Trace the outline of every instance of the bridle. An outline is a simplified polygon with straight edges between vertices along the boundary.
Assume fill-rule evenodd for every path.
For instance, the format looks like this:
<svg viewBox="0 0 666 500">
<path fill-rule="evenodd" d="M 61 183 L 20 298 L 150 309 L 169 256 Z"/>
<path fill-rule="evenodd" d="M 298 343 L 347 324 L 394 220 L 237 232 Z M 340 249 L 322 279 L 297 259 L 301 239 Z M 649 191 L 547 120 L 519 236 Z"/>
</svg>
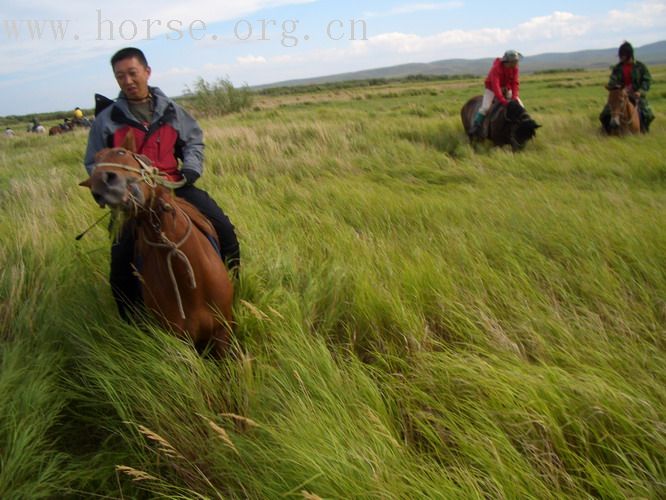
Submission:
<svg viewBox="0 0 666 500">
<path fill-rule="evenodd" d="M 182 187 L 186 184 L 186 180 L 176 181 L 169 181 L 163 173 L 158 168 L 147 162 L 138 154 L 132 152 L 132 158 L 139 164 L 139 168 L 130 166 L 122 163 L 112 162 L 105 162 L 95 163 L 93 170 L 99 167 L 112 167 L 135 173 L 141 175 L 141 180 L 154 189 L 157 185 L 161 185 L 171 189 L 176 189 Z"/>
<path fill-rule="evenodd" d="M 136 153 L 132 152 L 132 158 L 139 164 L 138 168 L 126 164 L 115 162 L 100 162 L 94 164 L 93 171 L 99 167 L 106 167 L 117 168 L 140 175 L 140 181 L 149 186 L 151 190 L 151 194 L 154 194 L 155 188 L 159 185 L 172 189 L 176 189 L 184 186 L 188 182 L 184 178 L 180 181 L 171 181 L 167 179 L 165 174 L 149 162 L 145 161 L 142 156 Z M 134 195 L 130 192 L 129 200 L 132 204 L 133 211 L 135 216 L 138 214 L 139 208 L 144 208 L 136 199 Z M 152 212 L 152 206 L 148 209 Z M 151 195 L 151 199 L 155 198 Z"/>
</svg>

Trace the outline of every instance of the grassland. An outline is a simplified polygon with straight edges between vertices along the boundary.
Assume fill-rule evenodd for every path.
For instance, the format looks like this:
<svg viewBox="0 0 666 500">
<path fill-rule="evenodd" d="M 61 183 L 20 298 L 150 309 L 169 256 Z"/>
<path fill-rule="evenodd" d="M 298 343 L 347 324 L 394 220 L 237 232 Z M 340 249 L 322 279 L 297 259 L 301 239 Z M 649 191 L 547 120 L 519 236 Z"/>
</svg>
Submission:
<svg viewBox="0 0 666 500">
<path fill-rule="evenodd" d="M 206 174 L 200 181 L 235 222 L 242 243 L 243 267 L 235 308 L 238 325 L 232 355 L 220 362 L 200 358 L 188 344 L 157 328 L 137 329 L 118 320 L 107 282 L 109 240 L 102 226 L 77 243 L 73 237 L 102 213 L 79 186 L 86 133 L 0 139 L 0 498 L 508 498 L 664 498 L 666 494 L 666 232 L 666 68 L 655 68 L 651 102 L 658 116 L 650 135 L 611 140 L 599 135 L 597 116 L 604 102 L 605 72 L 543 74 L 524 78 L 522 97 L 543 129 L 523 153 L 468 147 L 457 113 L 465 100 L 481 90 L 481 80 L 403 83 L 257 98 L 254 110 L 202 122 L 207 142 Z"/>
</svg>

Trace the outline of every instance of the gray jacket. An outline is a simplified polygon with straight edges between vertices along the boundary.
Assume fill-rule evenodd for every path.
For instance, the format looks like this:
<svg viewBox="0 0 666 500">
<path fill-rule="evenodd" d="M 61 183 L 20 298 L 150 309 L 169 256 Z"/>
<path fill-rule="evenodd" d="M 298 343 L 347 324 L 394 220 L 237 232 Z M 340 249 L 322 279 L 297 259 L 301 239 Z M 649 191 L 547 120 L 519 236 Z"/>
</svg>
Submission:
<svg viewBox="0 0 666 500">
<path fill-rule="evenodd" d="M 204 148 L 202 131 L 197 122 L 180 106 L 170 99 L 158 87 L 148 87 L 154 98 L 154 109 L 152 121 L 148 127 L 139 122 L 129 109 L 127 100 L 122 91 L 115 102 L 100 112 L 94 121 L 89 134 L 84 163 L 89 175 L 94 165 L 96 152 L 108 147 L 119 147 L 128 131 L 133 130 L 138 148 L 138 152 L 146 155 L 159 168 L 176 180 L 180 179 L 178 160 L 182 163 L 180 168 L 192 170 L 201 175 L 203 171 Z"/>
</svg>

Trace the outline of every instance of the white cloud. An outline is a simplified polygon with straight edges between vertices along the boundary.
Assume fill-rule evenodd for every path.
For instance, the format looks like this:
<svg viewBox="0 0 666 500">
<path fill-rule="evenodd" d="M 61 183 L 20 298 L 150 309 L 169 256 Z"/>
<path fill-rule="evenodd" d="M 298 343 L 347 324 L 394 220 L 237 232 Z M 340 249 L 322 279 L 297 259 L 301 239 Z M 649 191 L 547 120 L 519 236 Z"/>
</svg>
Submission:
<svg viewBox="0 0 666 500">
<path fill-rule="evenodd" d="M 595 47 L 589 40 L 582 46 L 580 40 L 596 38 L 605 35 L 610 24 L 617 24 L 621 18 L 623 33 L 629 35 L 645 28 L 666 28 L 666 2 L 648 0 L 644 2 L 629 4 L 627 12 L 614 10 L 599 19 L 593 19 L 568 12 L 556 11 L 548 15 L 535 17 L 508 29 L 492 28 L 469 30 L 450 30 L 426 36 L 413 33 L 392 32 L 375 35 L 364 41 L 354 41 L 347 47 L 335 49 L 342 57 L 350 57 L 361 56 L 374 59 L 379 54 L 411 55 L 410 61 L 442 59 L 448 57 L 468 58 L 493 55 L 493 51 L 499 53 L 508 48 L 517 48 L 522 52 L 534 54 L 541 51 L 586 49 Z M 322 57 L 318 52 L 314 57 Z M 335 57 L 332 53 L 327 57 Z M 396 60 L 395 64 L 402 62 Z"/>
<path fill-rule="evenodd" d="M 450 1 L 452 2 L 440 3 L 414 3 L 398 5 L 386 11 L 376 12 L 375 11 L 365 12 L 363 17 L 382 17 L 411 14 L 419 12 L 428 11 L 450 10 L 464 7 L 464 3 L 459 1 Z"/>
<path fill-rule="evenodd" d="M 477 48 L 482 47 L 486 49 L 509 44 L 523 44 L 535 40 L 549 40 L 581 37 L 592 29 L 592 24 L 587 18 L 570 13 L 557 11 L 549 15 L 533 18 L 510 29 L 491 28 L 472 30 L 450 30 L 427 36 L 399 32 L 385 33 L 371 37 L 366 41 L 356 41 L 357 51 L 363 47 L 365 52 L 384 51 L 399 54 L 431 54 L 435 56 L 445 50 L 458 48 L 466 52 L 459 55 L 464 58 L 469 57 L 469 52 Z"/>
<path fill-rule="evenodd" d="M 630 3 L 627 10 L 611 10 L 603 24 L 613 31 L 621 31 L 625 29 L 627 25 L 646 28 L 666 27 L 666 2 L 662 1 L 649 0 L 644 2 Z"/>
<path fill-rule="evenodd" d="M 511 38 L 511 30 L 497 29 L 482 29 L 469 31 L 461 30 L 451 30 L 428 36 L 395 32 L 382 34 L 371 37 L 366 41 L 355 41 L 356 52 L 379 51 L 385 51 L 402 54 L 434 53 L 447 48 L 457 48 L 470 49 L 481 46 L 486 47 L 505 43 Z M 467 54 L 461 54 L 461 57 L 468 57 Z"/>
<path fill-rule="evenodd" d="M 197 74 L 197 70 L 193 68 L 187 67 L 173 67 L 166 70 L 160 71 L 153 71 L 151 74 L 151 78 L 154 80 L 161 80 L 167 78 L 187 76 L 189 77 Z"/>
<path fill-rule="evenodd" d="M 250 65 L 263 64 L 267 62 L 266 58 L 262 56 L 247 55 L 249 56 L 243 56 L 237 57 L 236 61 L 241 65 Z"/>
<path fill-rule="evenodd" d="M 213 72 L 218 72 L 227 71 L 232 68 L 232 65 L 228 64 L 220 64 L 208 63 L 203 66 L 204 71 L 208 73 Z"/>
<path fill-rule="evenodd" d="M 532 40 L 537 38 L 546 39 L 578 37 L 582 36 L 590 30 L 593 24 L 591 21 L 584 17 L 567 12 L 554 11 L 551 15 L 535 17 L 524 23 L 518 25 L 514 33 L 517 40 Z"/>
</svg>

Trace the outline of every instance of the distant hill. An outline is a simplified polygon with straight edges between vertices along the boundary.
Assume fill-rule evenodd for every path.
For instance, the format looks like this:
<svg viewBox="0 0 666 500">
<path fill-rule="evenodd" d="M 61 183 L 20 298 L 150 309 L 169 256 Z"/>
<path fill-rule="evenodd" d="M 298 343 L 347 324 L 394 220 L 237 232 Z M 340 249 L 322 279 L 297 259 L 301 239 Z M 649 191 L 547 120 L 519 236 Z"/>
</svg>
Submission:
<svg viewBox="0 0 666 500">
<path fill-rule="evenodd" d="M 472 59 L 452 59 L 436 61 L 428 63 L 414 63 L 318 77 L 285 81 L 253 87 L 259 89 L 278 87 L 308 85 L 378 78 L 403 78 L 410 75 L 483 75 L 487 72 L 494 58 Z M 528 73 L 538 71 L 564 69 L 597 69 L 609 67 L 617 58 L 617 47 L 608 49 L 586 50 L 568 53 L 548 53 L 526 57 L 521 63 L 521 71 Z M 637 57 L 647 64 L 666 64 L 666 41 L 662 41 L 640 47 L 635 50 Z"/>
</svg>

